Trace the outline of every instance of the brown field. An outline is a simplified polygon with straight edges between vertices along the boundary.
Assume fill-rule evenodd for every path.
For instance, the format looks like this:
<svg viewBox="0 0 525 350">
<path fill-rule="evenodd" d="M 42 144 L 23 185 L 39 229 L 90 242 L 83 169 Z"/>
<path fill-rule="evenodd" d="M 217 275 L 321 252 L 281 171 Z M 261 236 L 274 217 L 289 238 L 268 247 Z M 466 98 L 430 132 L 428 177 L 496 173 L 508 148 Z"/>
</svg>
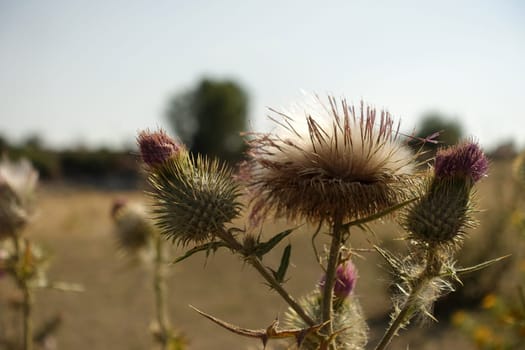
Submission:
<svg viewBox="0 0 525 350">
<path fill-rule="evenodd" d="M 48 273 L 51 280 L 81 283 L 87 289 L 81 293 L 67 293 L 50 290 L 38 290 L 35 311 L 36 323 L 60 312 L 64 321 L 57 335 L 57 349 L 154 349 L 148 326 L 154 315 L 150 272 L 148 266 L 132 266 L 116 254 L 109 211 L 113 199 L 120 197 L 144 200 L 142 192 L 105 192 L 58 187 L 45 186 L 40 190 L 38 215 L 24 234 L 48 248 L 55 255 Z M 220 251 L 205 261 L 203 255 L 193 257 L 169 269 L 169 306 L 172 323 L 185 333 L 190 342 L 190 349 L 261 349 L 262 345 L 255 340 L 237 337 L 219 328 L 190 309 L 187 305 L 193 305 L 206 312 L 243 327 L 264 328 L 287 310 L 276 294 L 263 284 L 262 279 L 248 266 L 227 251 Z M 510 168 L 508 163 L 493 164 L 491 175 L 481 184 L 479 192 L 480 207 L 487 210 L 480 215 L 481 228 L 473 232 L 465 248 L 465 256 L 484 248 L 496 239 L 509 242 L 488 257 L 494 257 L 508 253 L 520 254 L 522 243 L 502 229 L 493 230 L 495 221 L 505 209 L 513 189 L 509 184 Z M 377 320 L 372 330 L 372 339 L 385 327 L 383 315 L 388 311 L 389 302 L 387 293 L 388 275 L 378 266 L 379 260 L 371 253 L 364 253 L 363 259 L 357 259 L 360 277 L 356 292 L 369 319 Z M 309 228 L 303 228 L 292 234 L 290 240 L 293 244 L 290 278 L 286 285 L 292 295 L 299 297 L 312 290 L 319 279 L 321 271 L 311 252 Z M 448 319 L 444 318 L 437 324 L 431 323 L 420 328 L 415 324 L 412 331 L 402 332 L 392 348 L 405 349 L 409 343 L 411 349 L 436 349 L 447 347 L 462 349 L 472 349 L 462 335 L 448 327 Z M 396 225 L 389 222 L 376 226 L 377 238 L 391 246 L 400 246 L 400 242 L 391 242 L 401 231 Z M 6 279 L 0 281 L 0 321 L 7 300 L 17 293 Z M 267 235 L 294 224 L 280 222 L 264 226 Z M 354 234 L 354 246 L 367 247 L 366 237 L 357 230 Z M 264 260 L 269 265 L 276 265 L 279 258 L 277 253 Z M 177 249 L 171 256 L 178 256 L 182 251 Z M 506 281 L 510 286 L 514 281 L 509 277 Z"/>
</svg>

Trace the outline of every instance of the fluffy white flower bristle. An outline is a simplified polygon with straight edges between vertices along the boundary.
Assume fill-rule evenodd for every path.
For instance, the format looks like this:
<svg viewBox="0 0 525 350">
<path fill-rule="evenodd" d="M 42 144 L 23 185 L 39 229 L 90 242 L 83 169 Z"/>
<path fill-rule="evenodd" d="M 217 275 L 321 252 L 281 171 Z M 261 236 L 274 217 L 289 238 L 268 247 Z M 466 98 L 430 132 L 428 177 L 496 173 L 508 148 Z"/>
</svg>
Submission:
<svg viewBox="0 0 525 350">
<path fill-rule="evenodd" d="M 274 115 L 270 118 L 278 125 L 271 134 L 258 134 L 251 143 L 252 171 L 252 188 L 256 194 L 256 208 L 270 205 L 277 209 L 278 214 L 292 217 L 304 215 L 310 218 L 342 211 L 342 215 L 352 217 L 371 214 L 384 207 L 394 204 L 405 195 L 403 190 L 414 171 L 414 156 L 398 132 L 399 126 L 385 110 L 377 113 L 375 109 L 361 102 L 359 108 L 349 105 L 345 99 L 338 101 L 329 95 L 327 103 L 315 96 L 284 111 L 271 110 Z"/>
</svg>

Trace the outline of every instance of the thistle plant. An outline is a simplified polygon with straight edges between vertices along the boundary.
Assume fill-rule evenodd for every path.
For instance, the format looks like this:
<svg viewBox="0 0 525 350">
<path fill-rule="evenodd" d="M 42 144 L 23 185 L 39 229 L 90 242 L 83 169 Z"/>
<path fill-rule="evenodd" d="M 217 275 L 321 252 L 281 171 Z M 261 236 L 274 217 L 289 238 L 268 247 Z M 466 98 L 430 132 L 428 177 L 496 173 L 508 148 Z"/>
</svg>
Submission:
<svg viewBox="0 0 525 350">
<path fill-rule="evenodd" d="M 510 279 L 507 271 L 503 278 L 512 280 L 509 288 L 494 290 L 486 294 L 481 301 L 478 308 L 468 311 L 464 309 L 456 311 L 452 316 L 452 323 L 464 333 L 478 349 L 517 349 L 522 348 L 525 340 L 525 257 L 522 250 L 525 236 L 525 204 L 522 192 L 525 187 L 525 152 L 523 152 L 514 159 L 512 173 L 514 182 L 512 190 L 514 194 L 504 209 L 505 214 L 503 222 L 498 224 L 503 233 L 508 232 L 514 235 L 512 243 L 515 248 L 513 256 L 516 262 L 514 269 L 508 268 L 512 273 Z"/>
<path fill-rule="evenodd" d="M 416 315 L 432 317 L 431 310 L 433 302 L 440 296 L 454 290 L 453 281 L 459 281 L 458 275 L 482 267 L 482 265 L 467 269 L 459 269 L 455 267 L 454 253 L 460 248 L 467 229 L 474 227 L 476 223 L 471 215 L 474 208 L 473 195 L 474 184 L 487 174 L 488 162 L 479 146 L 470 139 L 457 145 L 439 150 L 436 155 L 434 166 L 421 186 L 419 198 L 405 207 L 400 220 L 402 225 L 408 233 L 407 239 L 411 242 L 411 249 L 408 256 L 400 259 L 383 250 L 377 248 L 391 267 L 393 275 L 397 277 L 396 285 L 398 292 L 394 299 L 394 307 L 391 324 L 377 348 L 384 349 L 399 329 L 407 324 Z"/>
<path fill-rule="evenodd" d="M 23 159 L 18 162 L 12 162 L 4 156 L 0 164 L 0 239 L 13 238 L 20 232 L 29 221 L 34 208 L 34 194 L 36 187 L 38 178 L 38 174 L 27 160 Z"/>
<path fill-rule="evenodd" d="M 469 140 L 438 153 L 432 171 L 428 173 L 419 170 L 421 154 L 413 153 L 407 145 L 408 138 L 399 132 L 400 126 L 386 110 L 379 112 L 361 102 L 358 108 L 329 96 L 327 102 L 317 96 L 286 111 L 271 110 L 276 127 L 272 133 L 249 133 L 247 160 L 236 177 L 229 168 L 217 161 L 190 154 L 184 146 L 168 138 L 164 132 L 155 133 L 143 132 L 139 137 L 139 146 L 148 170 L 148 180 L 151 186 L 152 212 L 161 235 L 184 247 L 191 248 L 175 262 L 179 262 L 198 252 L 210 253 L 220 248 L 227 248 L 258 271 L 267 284 L 289 304 L 284 329 L 277 320 L 268 327 L 254 330 L 239 327 L 197 310 L 201 314 L 221 326 L 237 334 L 260 339 L 265 346 L 269 339 L 291 338 L 296 347 L 303 349 L 364 349 L 368 342 L 366 322 L 357 297 L 352 292 L 358 277 L 352 261 L 358 255 L 351 243 L 351 232 L 356 229 L 368 230 L 368 223 L 383 218 L 396 218 L 407 232 L 406 238 L 413 248 L 406 257 L 398 257 L 377 245 L 375 249 L 391 267 L 395 282 L 401 292 L 393 297 L 393 321 L 376 349 L 385 349 L 400 328 L 406 326 L 418 310 L 430 315 L 430 304 L 444 292 L 452 289 L 452 284 L 460 274 L 483 267 L 491 262 L 466 269 L 456 268 L 453 256 L 473 221 L 470 214 L 473 210 L 472 194 L 474 186 L 487 172 L 487 160 L 477 144 Z M 265 221 L 280 217 L 317 226 L 312 234 L 313 251 L 322 268 L 323 278 L 309 295 L 300 299 L 291 296 L 284 286 L 292 249 L 291 243 L 284 248 L 279 265 L 273 268 L 263 263 L 263 257 L 295 230 L 285 230 L 264 241 L 255 230 L 261 230 Z M 316 246 L 316 239 L 323 230 L 329 238 L 326 254 L 322 256 Z M 236 223 L 244 216 L 250 221 L 242 227 Z M 143 139 L 148 139 L 148 148 L 141 145 Z M 246 193 L 247 199 L 241 198 L 241 193 Z"/>
<path fill-rule="evenodd" d="M 167 310 L 167 287 L 166 278 L 167 248 L 157 228 L 150 218 L 150 214 L 143 204 L 130 202 L 124 199 L 116 199 L 113 204 L 110 213 L 115 225 L 115 236 L 119 251 L 127 256 L 142 262 L 153 264 L 152 286 L 154 291 L 156 319 L 151 328 L 154 338 L 160 345 L 163 350 L 178 350 L 186 348 L 186 338 L 171 325 Z M 164 131 L 150 132 L 145 131 L 139 134 L 137 139 L 146 171 L 154 169 L 160 169 L 167 159 L 183 150 L 181 146 L 174 141 Z M 167 199 L 165 204 L 172 205 L 171 200 Z"/>
<path fill-rule="evenodd" d="M 50 282 L 45 274 L 49 261 L 49 254 L 35 243 L 22 236 L 23 229 L 30 223 L 34 207 L 34 196 L 37 184 L 38 174 L 29 162 L 24 159 L 14 162 L 4 157 L 0 163 L 0 278 L 4 275 L 11 278 L 16 284 L 23 296 L 22 307 L 23 333 L 22 346 L 24 350 L 29 350 L 33 348 L 33 337 L 34 332 L 33 319 L 34 291 L 38 288 L 48 288 L 65 291 L 81 291 L 82 287 L 78 285 L 60 282 Z M 41 331 L 37 331 L 43 337 L 50 334 L 47 330 L 44 335 Z"/>
<path fill-rule="evenodd" d="M 151 328 L 154 338 L 160 345 L 162 350 L 179 350 L 185 348 L 185 338 L 172 327 L 168 315 L 167 308 L 166 261 L 166 248 L 158 231 L 149 217 L 146 208 L 142 204 L 121 199 L 115 200 L 111 209 L 111 216 L 114 222 L 116 243 L 120 252 L 126 256 L 140 262 L 153 265 L 153 273 L 152 284 L 154 292 L 156 318 Z"/>
</svg>

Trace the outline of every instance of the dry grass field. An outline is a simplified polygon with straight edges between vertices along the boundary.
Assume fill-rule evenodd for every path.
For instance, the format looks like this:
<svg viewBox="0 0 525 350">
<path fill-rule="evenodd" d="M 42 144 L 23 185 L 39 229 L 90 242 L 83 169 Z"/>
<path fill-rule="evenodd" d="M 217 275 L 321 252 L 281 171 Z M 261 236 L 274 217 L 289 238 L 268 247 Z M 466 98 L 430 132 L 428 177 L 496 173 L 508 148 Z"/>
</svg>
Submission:
<svg viewBox="0 0 525 350">
<path fill-rule="evenodd" d="M 54 255 L 48 274 L 51 280 L 81 283 L 86 288 L 84 293 L 65 293 L 52 290 L 38 290 L 35 311 L 36 323 L 59 312 L 64 321 L 57 334 L 57 348 L 81 350 L 93 349 L 132 350 L 155 348 L 147 328 L 153 317 L 153 306 L 151 279 L 147 266 L 133 266 L 117 254 L 109 212 L 113 199 L 123 197 L 140 201 L 146 200 L 141 192 L 106 192 L 49 186 L 42 186 L 39 195 L 39 211 L 34 221 L 24 234 L 48 248 Z M 197 255 L 169 269 L 169 306 L 172 323 L 186 334 L 192 349 L 259 349 L 263 346 L 256 341 L 231 335 L 189 309 L 190 304 L 218 317 L 244 327 L 259 328 L 266 327 L 287 308 L 253 270 L 227 251 L 219 251 L 206 261 L 203 255 Z M 508 199 L 512 194 L 512 188 L 506 185 L 510 177 L 510 165 L 504 164 L 493 164 L 490 177 L 481 184 L 479 192 L 480 207 L 487 210 L 479 216 L 483 226 L 473 233 L 465 248 L 466 256 L 492 244 L 493 239 L 506 239 L 505 251 L 494 251 L 493 257 L 507 253 L 517 254 L 522 247 L 516 238 L 501 231 L 492 231 L 498 214 L 505 211 Z M 385 326 L 383 317 L 388 309 L 387 274 L 378 266 L 380 262 L 373 253 L 363 253 L 363 259 L 356 260 L 360 277 L 356 290 L 368 318 L 374 320 L 372 338 Z M 309 228 L 303 227 L 292 234 L 290 240 L 293 244 L 290 278 L 286 286 L 294 297 L 304 295 L 314 288 L 321 275 L 321 271 L 311 252 Z M 438 349 L 446 346 L 458 349 L 473 349 L 462 335 L 448 327 L 448 319 L 441 319 L 439 324 L 433 324 L 402 333 L 392 348 L 405 349 L 410 342 L 410 349 Z M 401 231 L 396 225 L 387 222 L 376 226 L 377 237 L 390 246 L 402 245 L 392 240 Z M 4 279 L 0 281 L 0 319 L 7 317 L 6 302 L 16 294 L 12 285 Z M 281 222 L 264 226 L 268 235 L 294 225 Z M 366 237 L 356 230 L 353 237 L 356 246 L 367 247 Z M 269 265 L 277 264 L 279 257 L 277 253 L 264 261 Z M 181 254 L 182 250 L 173 250 L 172 257 Z M 512 284 L 512 278 L 506 282 Z"/>
</svg>

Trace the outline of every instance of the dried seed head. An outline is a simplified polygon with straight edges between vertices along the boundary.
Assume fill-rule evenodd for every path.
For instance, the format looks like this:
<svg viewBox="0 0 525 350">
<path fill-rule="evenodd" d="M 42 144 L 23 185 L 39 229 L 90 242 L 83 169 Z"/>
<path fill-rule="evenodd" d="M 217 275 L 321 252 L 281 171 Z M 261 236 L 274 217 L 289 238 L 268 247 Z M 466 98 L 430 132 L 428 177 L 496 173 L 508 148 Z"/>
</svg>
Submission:
<svg viewBox="0 0 525 350">
<path fill-rule="evenodd" d="M 111 212 L 115 224 L 117 243 L 121 249 L 129 253 L 138 253 L 140 250 L 149 248 L 155 231 L 153 223 L 148 217 L 145 208 L 141 205 L 137 203 L 128 203 L 127 201 L 120 199 L 116 199 L 112 207 Z"/>
<path fill-rule="evenodd" d="M 474 226 L 475 222 L 470 215 L 473 210 L 472 197 L 473 184 L 486 175 L 488 164 L 487 159 L 477 144 L 469 142 L 465 142 L 458 145 L 449 147 L 438 152 L 434 169 L 434 176 L 427 181 L 422 189 L 423 194 L 419 200 L 408 206 L 406 213 L 403 219 L 403 225 L 410 234 L 410 238 L 432 244 L 448 245 L 453 246 L 463 238 L 466 229 Z"/>
<path fill-rule="evenodd" d="M 146 130 L 139 133 L 137 140 L 142 158 L 145 164 L 151 167 L 155 167 L 160 165 L 180 150 L 182 146 L 178 144 L 162 130 L 151 132 Z"/>
<path fill-rule="evenodd" d="M 438 178 L 445 178 L 460 177 L 472 179 L 474 183 L 478 181 L 488 172 L 488 161 L 485 155 L 477 143 L 470 141 L 466 141 L 453 146 L 439 150 L 436 155 L 434 167 L 435 171 L 435 176 Z"/>
<path fill-rule="evenodd" d="M 363 350 L 368 340 L 368 328 L 359 302 L 354 296 L 350 296 L 342 301 L 338 308 L 334 310 L 332 321 L 337 349 L 346 350 Z M 321 323 L 322 319 L 321 296 L 320 292 L 314 292 L 298 302 L 310 318 L 317 322 Z M 285 315 L 286 326 L 290 328 L 308 328 L 309 326 L 291 307 Z M 320 341 L 318 337 L 307 334 L 300 347 L 300 349 L 310 350 L 319 349 Z"/>
<path fill-rule="evenodd" d="M 153 189 L 151 195 L 154 199 L 153 212 L 158 226 L 161 232 L 179 244 L 197 243 L 207 241 L 217 233 L 225 229 L 225 225 L 238 216 L 241 206 L 238 198 L 240 194 L 237 185 L 233 179 L 231 170 L 215 161 L 211 161 L 200 156 L 195 159 L 184 150 L 180 150 L 177 154 L 158 167 L 151 171 L 148 180 Z"/>
<path fill-rule="evenodd" d="M 0 239 L 16 234 L 28 221 L 33 211 L 33 200 L 38 178 L 38 174 L 29 161 L 23 158 L 17 162 L 13 162 L 4 157 L 0 163 Z"/>
<path fill-rule="evenodd" d="M 357 271 L 355 265 L 349 260 L 337 266 L 336 273 L 336 279 L 333 292 L 335 297 L 339 299 L 343 299 L 349 296 L 354 289 L 357 279 Z M 323 290 L 326 276 L 323 276 L 319 284 L 321 292 Z"/>
<path fill-rule="evenodd" d="M 414 181 L 414 156 L 400 139 L 397 126 L 386 111 L 376 114 L 376 110 L 361 103 L 360 110 L 348 105 L 346 100 L 337 101 L 329 96 L 327 105 L 319 98 L 315 98 L 310 105 L 288 112 L 272 111 L 278 115 L 274 120 L 279 126 L 274 134 L 254 134 L 254 139 L 250 141 L 251 175 L 246 177 L 252 198 L 253 209 L 251 215 L 256 221 L 266 214 L 268 210 L 275 209 L 276 215 L 291 218 L 304 217 L 312 221 L 333 217 L 336 213 L 347 218 L 356 218 L 368 216 L 407 199 L 407 190 Z"/>
</svg>

